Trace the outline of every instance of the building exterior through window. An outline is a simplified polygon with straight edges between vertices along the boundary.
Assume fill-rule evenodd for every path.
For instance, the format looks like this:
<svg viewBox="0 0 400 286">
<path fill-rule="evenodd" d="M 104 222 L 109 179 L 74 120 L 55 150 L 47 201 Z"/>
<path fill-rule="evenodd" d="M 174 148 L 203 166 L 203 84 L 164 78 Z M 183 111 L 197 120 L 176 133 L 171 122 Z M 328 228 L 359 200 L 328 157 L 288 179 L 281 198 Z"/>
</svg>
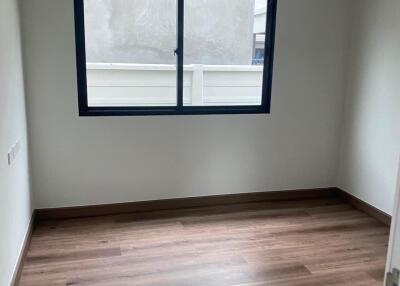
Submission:
<svg viewBox="0 0 400 286">
<path fill-rule="evenodd" d="M 266 109 L 264 85 L 271 75 L 264 77 L 265 50 L 268 30 L 268 3 L 274 0 L 111 0 L 75 0 L 75 5 L 81 5 L 82 18 L 84 33 L 84 45 L 77 48 L 78 53 L 83 48 L 85 56 L 84 82 L 80 84 L 85 96 L 80 102 L 86 104 L 86 108 L 99 107 L 217 107 L 242 106 L 256 107 L 264 105 Z M 177 41 L 182 38 L 182 60 L 180 65 L 177 61 Z M 179 13 L 184 15 L 182 24 L 177 21 Z M 177 31 L 183 31 L 181 37 Z M 177 9 L 180 4 L 182 12 Z"/>
</svg>

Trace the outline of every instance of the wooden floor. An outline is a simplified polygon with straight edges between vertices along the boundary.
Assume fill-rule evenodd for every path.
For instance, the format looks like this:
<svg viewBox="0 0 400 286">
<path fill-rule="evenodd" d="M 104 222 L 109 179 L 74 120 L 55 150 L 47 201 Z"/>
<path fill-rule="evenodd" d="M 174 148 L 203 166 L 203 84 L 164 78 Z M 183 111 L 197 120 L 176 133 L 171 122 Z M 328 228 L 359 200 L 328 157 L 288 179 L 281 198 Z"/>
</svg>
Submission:
<svg viewBox="0 0 400 286">
<path fill-rule="evenodd" d="M 299 201 L 257 203 L 141 214 L 112 216 L 41 222 L 34 230 L 33 238 L 23 271 L 20 285 L 96 285 L 217 286 L 231 285 L 240 286 L 294 286 L 335 285 L 346 286 L 377 285 L 382 286 L 389 228 L 335 198 Z"/>
</svg>

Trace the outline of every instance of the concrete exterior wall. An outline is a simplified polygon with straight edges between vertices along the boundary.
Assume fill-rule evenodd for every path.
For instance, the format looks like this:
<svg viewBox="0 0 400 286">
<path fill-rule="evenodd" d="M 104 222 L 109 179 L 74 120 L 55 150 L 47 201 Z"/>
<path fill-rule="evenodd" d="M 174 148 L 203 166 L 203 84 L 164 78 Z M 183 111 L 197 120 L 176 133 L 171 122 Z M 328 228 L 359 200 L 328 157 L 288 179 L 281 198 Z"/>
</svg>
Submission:
<svg viewBox="0 0 400 286">
<path fill-rule="evenodd" d="M 173 54 L 176 44 L 176 0 L 153 0 L 149 1 L 137 0 L 85 0 L 86 41 L 87 55 L 87 62 L 158 64 L 174 64 L 176 60 Z M 254 0 L 185 0 L 185 64 L 234 65 L 251 64 L 253 39 Z"/>
</svg>

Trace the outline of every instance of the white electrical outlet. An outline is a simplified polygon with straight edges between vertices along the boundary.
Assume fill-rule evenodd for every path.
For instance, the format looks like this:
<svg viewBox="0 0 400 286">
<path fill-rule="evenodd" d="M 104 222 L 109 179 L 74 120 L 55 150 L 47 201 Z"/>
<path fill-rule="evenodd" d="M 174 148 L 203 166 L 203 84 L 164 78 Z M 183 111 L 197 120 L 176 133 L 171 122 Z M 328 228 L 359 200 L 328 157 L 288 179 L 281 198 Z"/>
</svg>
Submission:
<svg viewBox="0 0 400 286">
<path fill-rule="evenodd" d="M 15 145 L 16 145 L 16 149 L 17 155 L 19 153 L 20 149 L 20 143 L 18 140 Z"/>
<path fill-rule="evenodd" d="M 14 161 L 17 155 L 16 149 L 16 145 L 14 144 L 12 147 L 12 155 Z"/>
<path fill-rule="evenodd" d="M 11 165 L 13 163 L 17 156 L 20 150 L 20 143 L 18 140 L 11 148 L 8 153 L 7 155 L 8 165 Z"/>
<path fill-rule="evenodd" d="M 10 150 L 7 155 L 8 161 L 8 165 L 11 165 L 13 161 L 12 155 L 12 151 Z"/>
</svg>

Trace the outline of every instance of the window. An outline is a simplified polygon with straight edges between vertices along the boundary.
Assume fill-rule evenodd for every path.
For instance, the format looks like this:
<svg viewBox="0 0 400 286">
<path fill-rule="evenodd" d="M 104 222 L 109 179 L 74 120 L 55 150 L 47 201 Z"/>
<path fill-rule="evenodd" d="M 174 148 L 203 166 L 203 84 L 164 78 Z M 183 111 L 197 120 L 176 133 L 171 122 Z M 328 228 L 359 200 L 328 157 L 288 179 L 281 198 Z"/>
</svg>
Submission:
<svg viewBox="0 0 400 286">
<path fill-rule="evenodd" d="M 80 116 L 219 114 L 269 113 L 270 109 L 276 13 L 277 0 L 89 0 L 75 0 L 75 20 L 79 105 Z"/>
</svg>

